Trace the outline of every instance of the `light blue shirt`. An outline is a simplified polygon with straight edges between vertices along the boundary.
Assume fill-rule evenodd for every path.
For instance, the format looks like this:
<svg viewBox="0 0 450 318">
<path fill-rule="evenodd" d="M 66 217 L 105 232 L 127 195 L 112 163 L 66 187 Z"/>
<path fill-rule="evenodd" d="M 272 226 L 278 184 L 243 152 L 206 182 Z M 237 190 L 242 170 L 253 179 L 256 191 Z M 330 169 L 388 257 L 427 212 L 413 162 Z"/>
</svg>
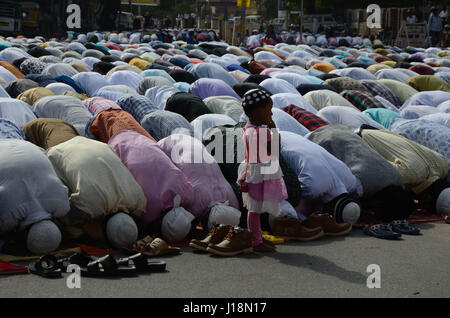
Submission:
<svg viewBox="0 0 450 318">
<path fill-rule="evenodd" d="M 430 16 L 428 23 L 428 27 L 430 31 L 439 32 L 441 32 L 443 28 L 442 20 L 437 16 L 431 15 Z"/>
</svg>

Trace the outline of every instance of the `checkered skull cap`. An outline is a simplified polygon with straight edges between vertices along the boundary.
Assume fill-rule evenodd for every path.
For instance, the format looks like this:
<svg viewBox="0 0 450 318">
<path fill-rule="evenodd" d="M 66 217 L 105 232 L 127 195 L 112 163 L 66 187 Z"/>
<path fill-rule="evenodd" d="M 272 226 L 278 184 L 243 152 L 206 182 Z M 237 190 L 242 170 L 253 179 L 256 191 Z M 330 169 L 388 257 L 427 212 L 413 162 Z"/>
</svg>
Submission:
<svg viewBox="0 0 450 318">
<path fill-rule="evenodd" d="M 270 98 L 270 96 L 266 91 L 259 89 L 253 89 L 249 91 L 243 96 L 242 106 L 245 108 L 265 101 Z"/>
</svg>

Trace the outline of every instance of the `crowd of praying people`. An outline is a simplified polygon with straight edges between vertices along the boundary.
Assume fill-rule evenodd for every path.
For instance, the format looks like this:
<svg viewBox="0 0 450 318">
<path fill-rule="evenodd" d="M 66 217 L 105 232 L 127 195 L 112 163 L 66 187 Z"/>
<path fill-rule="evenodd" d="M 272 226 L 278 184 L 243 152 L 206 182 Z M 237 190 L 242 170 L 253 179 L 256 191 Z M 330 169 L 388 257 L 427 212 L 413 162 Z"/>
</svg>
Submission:
<svg viewBox="0 0 450 318">
<path fill-rule="evenodd" d="M 387 46 L 380 41 L 360 38 L 319 39 L 301 44 L 249 39 L 248 46 L 233 46 L 210 37 L 196 38 L 197 43 L 180 40 L 164 43 L 154 34 L 101 32 L 95 31 L 62 41 L 40 37 L 0 37 L 0 251 L 12 241 L 22 240 L 28 252 L 37 255 L 45 255 L 55 251 L 66 242 L 94 238 L 113 248 L 144 251 L 149 244 L 138 245 L 150 235 L 170 244 L 188 241 L 192 247 L 220 255 L 234 255 L 251 251 L 268 252 L 276 250 L 268 236 L 254 238 L 261 229 L 276 237 L 301 241 L 315 240 L 325 235 L 346 235 L 368 215 L 376 220 L 363 228 L 364 233 L 384 240 L 420 234 L 420 229 L 407 221 L 418 208 L 430 214 L 450 215 L 450 49 L 435 47 L 423 48 Z M 278 180 L 285 188 L 270 207 L 263 203 L 257 219 L 249 212 L 259 201 L 252 201 L 238 181 L 245 166 L 247 141 L 242 135 L 256 122 L 277 132 L 268 139 L 279 139 Z M 261 103 L 267 119 L 260 121 L 249 105 Z M 206 232 L 202 238 L 191 236 L 199 226 Z"/>
</svg>

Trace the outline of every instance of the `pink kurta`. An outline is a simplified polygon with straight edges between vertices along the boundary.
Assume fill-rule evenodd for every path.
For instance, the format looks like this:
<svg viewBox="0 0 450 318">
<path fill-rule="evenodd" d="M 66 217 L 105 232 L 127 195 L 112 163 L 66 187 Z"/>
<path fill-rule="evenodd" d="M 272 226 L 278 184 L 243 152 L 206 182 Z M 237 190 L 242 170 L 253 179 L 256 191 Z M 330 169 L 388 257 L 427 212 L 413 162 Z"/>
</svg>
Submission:
<svg viewBox="0 0 450 318">
<path fill-rule="evenodd" d="M 239 204 L 236 196 L 232 188 L 223 175 L 218 164 L 215 160 L 209 153 L 204 145 L 199 141 L 191 136 L 179 134 L 174 134 L 161 140 L 157 143 L 160 148 L 185 175 L 187 179 L 192 186 L 194 193 L 194 199 L 191 206 L 186 207 L 194 216 L 198 217 L 203 216 L 209 212 L 213 203 L 222 203 L 229 201 L 229 206 L 239 209 Z"/>
<path fill-rule="evenodd" d="M 171 160 L 158 146 L 153 140 L 133 131 L 125 130 L 117 133 L 110 139 L 108 144 L 116 153 L 135 178 L 142 188 L 147 199 L 147 206 L 146 213 L 143 218 L 143 221 L 149 223 L 154 221 L 161 217 L 161 213 L 165 210 L 173 207 L 173 202 L 174 198 L 178 193 L 181 197 L 181 206 L 186 207 L 191 205 L 194 198 L 194 193 L 192 188 L 183 172 L 174 165 Z"/>
</svg>

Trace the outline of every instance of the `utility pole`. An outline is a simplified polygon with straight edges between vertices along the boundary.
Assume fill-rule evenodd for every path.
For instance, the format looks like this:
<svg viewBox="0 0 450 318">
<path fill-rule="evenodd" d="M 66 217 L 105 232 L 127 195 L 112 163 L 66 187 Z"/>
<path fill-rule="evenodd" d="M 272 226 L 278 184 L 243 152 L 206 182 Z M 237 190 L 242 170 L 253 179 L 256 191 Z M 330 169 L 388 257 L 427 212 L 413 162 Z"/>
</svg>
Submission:
<svg viewBox="0 0 450 318">
<path fill-rule="evenodd" d="M 302 24 L 304 12 L 303 14 L 303 0 L 301 0 L 300 13 L 299 19 L 300 33 L 300 43 L 303 43 L 303 30 L 302 30 L 303 28 Z"/>
<path fill-rule="evenodd" d="M 246 9 L 245 6 L 242 6 L 241 9 L 241 25 L 243 25 L 241 36 L 241 43 L 244 43 L 245 35 L 245 31 L 246 27 L 245 20 L 246 12 L 245 14 Z"/>
<path fill-rule="evenodd" d="M 223 32 L 221 33 L 222 39 L 226 41 L 227 37 L 228 25 L 227 20 L 228 22 L 228 2 L 225 2 L 224 5 L 224 17 L 223 28 Z"/>
<path fill-rule="evenodd" d="M 196 18 L 197 22 L 195 28 L 196 29 L 200 28 L 199 27 L 200 19 L 200 12 L 198 2 L 198 0 L 196 0 L 196 4 L 197 14 Z"/>
</svg>

